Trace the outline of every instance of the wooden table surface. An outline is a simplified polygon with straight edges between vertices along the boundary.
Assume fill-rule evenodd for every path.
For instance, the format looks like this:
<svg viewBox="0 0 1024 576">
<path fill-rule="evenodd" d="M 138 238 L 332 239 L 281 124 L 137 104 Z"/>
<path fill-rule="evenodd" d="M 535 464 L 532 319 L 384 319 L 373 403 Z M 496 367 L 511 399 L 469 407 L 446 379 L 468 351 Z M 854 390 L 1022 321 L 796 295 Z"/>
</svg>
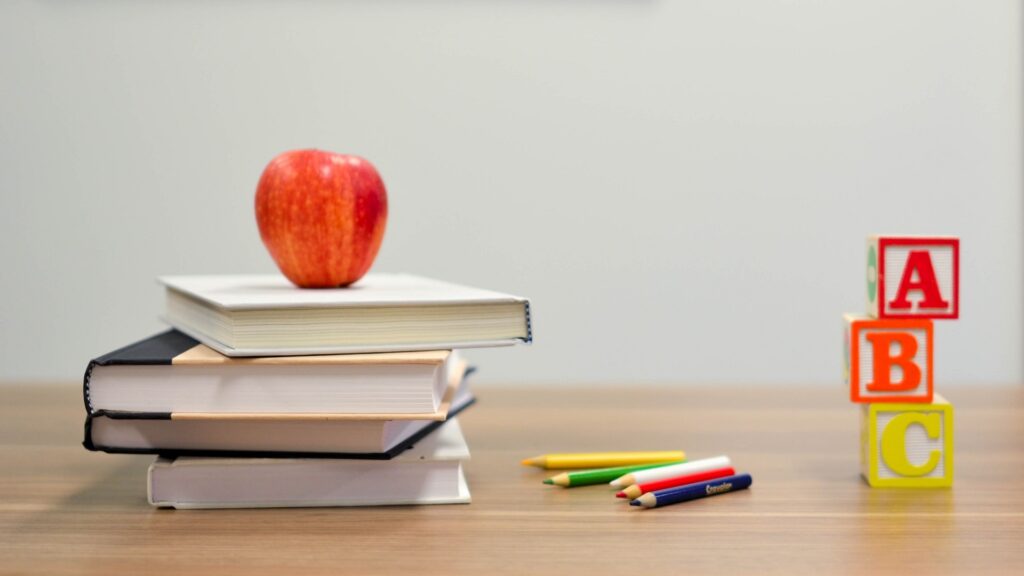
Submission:
<svg viewBox="0 0 1024 576">
<path fill-rule="evenodd" d="M 145 474 L 150 457 L 90 453 L 81 448 L 82 407 L 77 386 L 70 385 L 0 386 L 0 573 L 200 574 L 389 573 L 465 574 L 682 573 L 1021 573 L 1024 559 L 1024 388 L 959 388 L 943 391 L 956 407 L 956 481 L 953 490 L 871 490 L 858 478 L 858 414 L 838 386 L 814 389 L 740 388 L 477 388 L 480 403 L 460 418 L 474 457 L 466 469 L 474 502 L 469 505 L 344 509 L 181 511 L 151 509 L 145 502 Z M 655 510 L 632 509 L 603 486 L 566 489 L 541 485 L 544 471 L 522 468 L 519 459 L 548 451 L 678 448 L 695 457 L 726 453 L 755 479 L 751 490 Z"/>
</svg>

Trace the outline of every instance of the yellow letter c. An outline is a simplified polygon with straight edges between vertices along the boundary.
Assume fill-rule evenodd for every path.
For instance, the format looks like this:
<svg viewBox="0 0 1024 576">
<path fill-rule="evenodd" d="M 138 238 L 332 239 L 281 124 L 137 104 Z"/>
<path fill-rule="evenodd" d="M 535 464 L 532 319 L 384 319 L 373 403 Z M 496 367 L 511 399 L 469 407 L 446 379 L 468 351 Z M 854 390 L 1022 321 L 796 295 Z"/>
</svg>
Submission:
<svg viewBox="0 0 1024 576">
<path fill-rule="evenodd" d="M 906 412 L 893 417 L 886 426 L 881 436 L 881 455 L 886 465 L 895 473 L 901 476 L 910 477 L 924 476 L 931 472 L 938 464 L 941 454 L 941 450 L 933 450 L 929 456 L 928 461 L 922 465 L 914 465 L 907 458 L 905 446 L 905 439 L 907 428 L 913 424 L 920 424 L 924 429 L 928 437 L 932 439 L 939 439 L 941 431 L 941 414 L 935 413 Z"/>
</svg>

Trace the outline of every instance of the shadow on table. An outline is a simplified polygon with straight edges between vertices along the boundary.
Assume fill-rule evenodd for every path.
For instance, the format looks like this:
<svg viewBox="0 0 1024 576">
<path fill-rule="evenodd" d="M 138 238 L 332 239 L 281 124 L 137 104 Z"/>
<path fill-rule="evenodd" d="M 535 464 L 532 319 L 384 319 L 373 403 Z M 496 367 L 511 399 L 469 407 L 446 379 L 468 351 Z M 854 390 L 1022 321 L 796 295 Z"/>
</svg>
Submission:
<svg viewBox="0 0 1024 576">
<path fill-rule="evenodd" d="M 149 508 L 146 498 L 147 469 L 152 457 L 131 457 L 116 465 L 109 468 L 104 475 L 95 479 L 61 500 L 59 506 L 62 512 L 87 512 L 104 510 L 129 509 Z"/>
</svg>

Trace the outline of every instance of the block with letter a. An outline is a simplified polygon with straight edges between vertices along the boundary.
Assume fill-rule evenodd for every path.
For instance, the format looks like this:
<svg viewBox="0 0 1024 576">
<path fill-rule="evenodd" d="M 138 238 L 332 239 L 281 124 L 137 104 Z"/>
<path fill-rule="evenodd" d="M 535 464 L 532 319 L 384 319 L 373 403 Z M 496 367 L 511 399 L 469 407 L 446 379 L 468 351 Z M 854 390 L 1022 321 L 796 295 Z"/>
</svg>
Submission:
<svg viewBox="0 0 1024 576">
<path fill-rule="evenodd" d="M 867 302 L 869 315 L 881 319 L 917 318 L 954 319 L 959 317 L 959 238 L 953 237 L 872 236 L 868 238 L 867 255 Z"/>
<path fill-rule="evenodd" d="M 846 365 L 844 372 L 850 391 L 850 401 L 857 403 L 886 402 L 925 403 L 933 402 L 933 322 L 926 319 L 900 320 L 881 320 L 848 314 L 844 315 L 846 332 L 844 357 Z"/>
<path fill-rule="evenodd" d="M 954 457 L 953 442 L 953 406 L 937 394 L 931 404 L 877 403 L 866 404 L 862 407 L 861 450 L 862 475 L 871 487 L 948 487 L 952 485 Z"/>
</svg>

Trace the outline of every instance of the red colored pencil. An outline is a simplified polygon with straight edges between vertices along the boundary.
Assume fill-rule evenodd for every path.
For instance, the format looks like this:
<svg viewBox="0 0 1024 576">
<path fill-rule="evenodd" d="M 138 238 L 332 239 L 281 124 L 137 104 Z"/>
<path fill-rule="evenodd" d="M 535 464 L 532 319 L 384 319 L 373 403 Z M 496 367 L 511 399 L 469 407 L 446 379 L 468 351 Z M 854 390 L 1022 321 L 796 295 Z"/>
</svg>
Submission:
<svg viewBox="0 0 1024 576">
<path fill-rule="evenodd" d="M 634 499 L 645 493 L 702 481 L 712 480 L 718 478 L 734 475 L 736 471 L 731 467 L 727 467 L 701 472 L 700 472 L 653 481 L 645 484 L 634 484 L 617 493 L 616 497 L 621 498 Z"/>
</svg>

